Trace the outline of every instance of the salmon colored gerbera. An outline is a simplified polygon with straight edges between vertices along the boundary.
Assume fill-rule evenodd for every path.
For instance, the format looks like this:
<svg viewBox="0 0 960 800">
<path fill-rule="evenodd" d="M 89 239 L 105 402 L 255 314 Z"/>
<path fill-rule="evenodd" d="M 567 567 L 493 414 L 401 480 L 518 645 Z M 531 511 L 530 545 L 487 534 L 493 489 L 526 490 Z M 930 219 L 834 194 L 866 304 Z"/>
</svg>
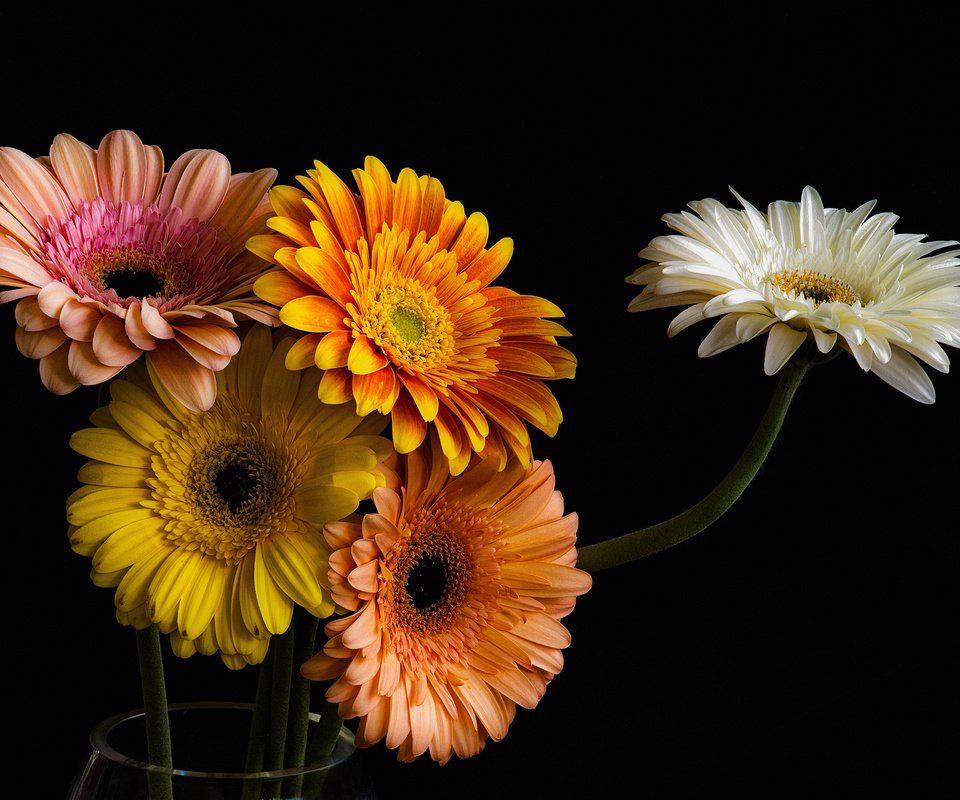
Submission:
<svg viewBox="0 0 960 800">
<path fill-rule="evenodd" d="M 350 515 L 384 478 L 377 465 L 391 452 L 389 441 L 377 435 L 387 422 L 379 415 L 358 418 L 348 406 L 327 406 L 315 402 L 318 375 L 287 371 L 282 363 L 293 339 L 256 324 L 249 327 L 239 354 L 216 376 L 220 388 L 214 405 L 205 412 L 189 412 L 166 391 L 149 364 L 136 364 L 110 386 L 112 401 L 91 416 L 96 426 L 76 432 L 70 442 L 74 450 L 92 459 L 79 470 L 83 485 L 67 501 L 71 545 L 76 552 L 92 558 L 91 577 L 98 586 L 114 587 L 118 621 L 142 629 L 153 623 L 170 636 L 174 652 L 181 657 L 218 652 L 231 669 L 263 660 L 270 636 L 288 630 L 295 604 L 322 618 L 335 611 L 330 592 L 325 587 L 329 549 L 321 533 L 324 523 Z"/>
<path fill-rule="evenodd" d="M 433 434 L 421 448 L 392 462 L 398 473 L 388 475 L 387 486 L 373 490 L 377 513 L 366 514 L 361 524 L 342 522 L 326 524 L 324 534 L 332 549 L 329 574 L 334 602 L 354 613 L 326 624 L 327 645 L 301 668 L 306 678 L 337 681 L 325 693 L 344 719 L 361 717 L 356 742 L 364 747 L 385 738 L 387 747 L 399 749 L 399 758 L 408 762 L 428 750 L 438 762 L 479 753 L 488 736 L 499 741 L 506 733 L 518 705 L 533 709 L 563 664 L 562 652 L 571 636 L 559 620 L 574 610 L 575 598 L 591 588 L 591 576 L 575 567 L 577 514 L 564 515 L 562 495 L 554 489 L 554 474 L 550 462 L 535 462 L 526 469 L 512 458 L 501 473 L 490 459 L 474 459 L 461 476 L 452 477 Z"/>
<path fill-rule="evenodd" d="M 354 170 L 358 196 L 321 162 L 299 180 L 308 193 L 292 187 L 276 187 L 269 195 L 277 216 L 267 223 L 277 234 L 254 237 L 248 247 L 283 268 L 259 278 L 254 288 L 260 297 L 280 307 L 281 322 L 306 333 L 292 350 L 286 366 L 298 370 L 313 365 L 326 370 L 318 395 L 326 403 L 355 402 L 359 415 L 375 410 L 391 414 L 394 444 L 398 452 L 410 452 L 423 442 L 430 424 L 435 428 L 454 475 L 464 470 L 473 450 L 504 465 L 511 452 L 527 465 L 531 460 L 527 422 L 552 436 L 562 420 L 560 409 L 544 380 L 574 377 L 576 358 L 554 338 L 568 333 L 561 325 L 544 318 L 563 316 L 561 309 L 546 300 L 491 285 L 512 258 L 513 241 L 503 238 L 487 250 L 488 224 L 482 213 L 465 214 L 463 204 L 447 199 L 440 181 L 405 168 L 394 183 L 384 164 L 369 156 L 363 169 Z"/>
<path fill-rule="evenodd" d="M 188 408 L 201 411 L 212 406 L 216 391 L 214 372 L 223 369 L 240 347 L 234 315 L 276 325 L 276 311 L 253 296 L 252 283 L 264 271 L 262 262 L 244 249 L 248 236 L 260 232 L 270 211 L 265 194 L 277 175 L 273 169 L 233 175 L 227 158 L 212 150 L 191 150 L 176 160 L 165 175 L 161 150 L 144 144 L 134 133 L 120 130 L 107 134 L 96 151 L 66 133 L 55 137 L 48 158 L 34 158 L 14 148 L 0 148 L 0 284 L 14 289 L 0 293 L 0 302 L 17 301 L 17 344 L 22 354 L 39 360 L 43 384 L 57 395 L 108 380 L 146 352 L 152 368 L 171 393 Z"/>
</svg>

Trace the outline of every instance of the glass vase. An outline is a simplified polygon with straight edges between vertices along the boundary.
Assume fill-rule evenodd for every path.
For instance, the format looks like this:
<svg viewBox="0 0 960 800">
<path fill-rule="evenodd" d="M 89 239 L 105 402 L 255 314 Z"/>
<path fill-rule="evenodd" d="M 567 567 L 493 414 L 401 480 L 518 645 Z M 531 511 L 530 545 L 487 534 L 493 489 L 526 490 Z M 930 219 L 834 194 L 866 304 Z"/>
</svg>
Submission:
<svg viewBox="0 0 960 800">
<path fill-rule="evenodd" d="M 376 799 L 376 793 L 370 776 L 364 771 L 350 731 L 344 727 L 329 758 L 308 762 L 302 767 L 263 772 L 245 772 L 244 766 L 253 711 L 253 704 L 231 703 L 181 703 L 168 706 L 174 769 L 148 764 L 144 714 L 142 710 L 125 713 L 103 721 L 91 733 L 92 752 L 84 770 L 71 789 L 67 800 L 306 800 Z M 316 727 L 320 716 L 311 713 L 309 723 L 310 734 Z"/>
</svg>

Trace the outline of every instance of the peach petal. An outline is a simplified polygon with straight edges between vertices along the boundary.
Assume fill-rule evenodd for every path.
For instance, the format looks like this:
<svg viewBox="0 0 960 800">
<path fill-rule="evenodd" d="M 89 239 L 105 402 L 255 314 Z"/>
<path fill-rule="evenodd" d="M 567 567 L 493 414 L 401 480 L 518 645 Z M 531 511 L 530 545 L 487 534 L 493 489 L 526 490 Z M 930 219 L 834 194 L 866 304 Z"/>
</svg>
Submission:
<svg viewBox="0 0 960 800">
<path fill-rule="evenodd" d="M 377 561 L 369 561 L 369 562 L 351 571 L 349 575 L 349 582 L 352 587 L 358 591 L 372 593 L 377 591 L 378 587 L 378 579 L 379 565 Z"/>
<path fill-rule="evenodd" d="M 125 334 L 131 343 L 142 350 L 154 350 L 157 346 L 157 341 L 146 329 L 142 317 L 143 303 L 133 303 L 126 310 L 126 315 L 124 319 Z"/>
<path fill-rule="evenodd" d="M 97 178 L 101 194 L 104 198 L 117 203 L 125 201 L 136 204 L 143 201 L 148 169 L 146 149 L 137 135 L 128 130 L 118 130 L 109 133 L 102 139 L 97 153 L 96 164 Z"/>
<path fill-rule="evenodd" d="M 50 328 L 35 332 L 31 332 L 19 327 L 15 331 L 15 343 L 20 353 L 29 358 L 40 359 L 47 357 L 63 344 L 67 339 L 66 335 L 57 327 Z"/>
<path fill-rule="evenodd" d="M 65 343 L 49 354 L 40 359 L 40 374 L 43 385 L 51 392 L 58 395 L 65 395 L 79 387 L 80 383 L 70 370 L 68 364 L 70 341 L 65 339 Z"/>
<path fill-rule="evenodd" d="M 175 337 L 176 333 L 172 326 L 168 323 L 159 310 L 148 300 L 144 300 L 139 304 L 140 318 L 144 331 L 152 337 L 159 339 L 171 339 Z"/>
<path fill-rule="evenodd" d="M 96 153 L 92 148 L 68 134 L 59 134 L 54 139 L 50 153 L 51 163 L 60 182 L 74 206 L 79 206 L 82 202 L 96 198 L 99 194 L 96 170 Z"/>
<path fill-rule="evenodd" d="M 216 381 L 213 371 L 199 364 L 180 345 L 178 340 L 166 343 L 147 353 L 148 361 L 155 371 L 159 380 L 175 399 L 190 411 L 206 411 L 212 406 L 216 398 Z"/>
<path fill-rule="evenodd" d="M 6 247 L 0 247 L 0 268 L 6 274 L 23 281 L 25 285 L 30 285 L 42 288 L 55 280 L 37 261 L 22 252 Z"/>
<path fill-rule="evenodd" d="M 112 314 L 101 318 L 92 338 L 92 345 L 95 356 L 101 363 L 111 366 L 123 367 L 137 360 L 142 353 L 141 349 L 132 344 L 127 336 L 124 323 Z"/>
<path fill-rule="evenodd" d="M 75 299 L 70 299 L 63 306 L 60 313 L 59 324 L 63 330 L 70 338 L 81 341 L 92 341 L 96 329 L 103 316 L 97 307 L 89 303 L 83 303 Z"/>
<path fill-rule="evenodd" d="M 62 307 L 70 300 L 75 300 L 77 297 L 75 293 L 62 283 L 56 282 L 49 282 L 40 291 L 37 296 L 37 301 L 41 310 L 48 316 L 54 318 L 59 318 Z"/>
<path fill-rule="evenodd" d="M 173 207 L 182 209 L 184 221 L 194 218 L 204 221 L 210 220 L 220 207 L 229 186 L 231 174 L 229 162 L 225 156 L 213 150 L 191 150 L 179 157 L 171 167 L 163 183 L 158 203 L 162 210 L 166 211 Z"/>
<path fill-rule="evenodd" d="M 61 219 L 67 216 L 70 210 L 69 198 L 49 170 L 45 169 L 37 160 L 17 149 L 2 147 L 0 151 L 0 187 L 0 202 L 29 229 L 31 220 L 43 226 L 48 216 Z M 7 201 L 14 198 L 14 202 Z"/>
<path fill-rule="evenodd" d="M 343 644 L 351 649 L 359 650 L 373 643 L 379 637 L 379 615 L 376 604 L 372 602 L 368 602 L 361 611 L 351 617 L 351 625 L 343 634 Z"/>
<path fill-rule="evenodd" d="M 27 331 L 32 332 L 44 330 L 54 327 L 58 327 L 57 319 L 43 313 L 35 297 L 30 297 L 19 301 L 15 309 L 15 318 L 18 325 Z"/>
<path fill-rule="evenodd" d="M 268 167 L 251 173 L 233 175 L 230 179 L 225 196 L 222 203 L 211 220 L 212 225 L 221 229 L 225 235 L 232 238 L 244 226 L 266 199 L 268 190 L 277 176 L 277 170 Z"/>
<path fill-rule="evenodd" d="M 95 385 L 108 380 L 118 373 L 122 367 L 104 365 L 98 360 L 91 344 L 87 342 L 77 341 L 72 341 L 69 348 L 68 359 L 68 367 L 72 375 L 83 385 Z"/>
</svg>

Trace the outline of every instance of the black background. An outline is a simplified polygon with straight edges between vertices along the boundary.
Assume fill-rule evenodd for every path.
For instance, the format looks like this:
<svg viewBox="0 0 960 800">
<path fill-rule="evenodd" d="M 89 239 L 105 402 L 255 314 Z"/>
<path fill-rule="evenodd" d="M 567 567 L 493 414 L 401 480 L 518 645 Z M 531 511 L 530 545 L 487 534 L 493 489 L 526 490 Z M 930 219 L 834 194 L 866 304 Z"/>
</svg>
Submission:
<svg viewBox="0 0 960 800">
<path fill-rule="evenodd" d="M 770 9 L 758 17 L 676 6 L 676 10 L 567 17 L 556 10 L 527 24 L 490 12 L 442 24 L 420 12 L 331 14 L 261 8 L 231 20 L 148 13 L 111 31 L 109 10 L 74 18 L 0 12 L 4 33 L 1 144 L 44 155 L 57 132 L 70 132 L 95 147 L 110 129 L 129 127 L 172 159 L 190 147 L 218 148 L 239 172 L 272 165 L 288 185 L 318 158 L 347 180 L 368 153 L 380 157 L 395 176 L 403 166 L 438 176 L 450 197 L 488 215 L 492 238 L 513 237 L 516 255 L 499 282 L 560 304 L 580 363 L 576 379 L 553 386 L 566 416 L 556 438 L 536 438 L 536 455 L 553 461 L 568 508 L 580 514 L 580 543 L 587 544 L 665 519 L 697 501 L 725 474 L 752 433 L 777 382 L 762 371 L 763 339 L 702 361 L 695 353 L 707 323 L 667 339 L 670 311 L 627 314 L 635 290 L 622 280 L 638 266 L 637 251 L 666 229 L 659 217 L 707 195 L 736 206 L 730 185 L 761 209 L 774 199 L 798 200 L 805 184 L 816 186 L 827 205 L 852 209 L 868 199 L 901 216 L 896 230 L 942 239 L 958 238 L 957 61 L 949 24 L 933 15 Z M 771 456 L 738 504 L 717 525 L 682 546 L 640 562 L 600 572 L 567 623 L 574 637 L 563 670 L 535 711 L 520 710 L 506 739 L 465 762 L 401 764 L 381 745 L 363 753 L 383 798 L 614 794 L 679 798 L 730 791 L 782 797 L 872 793 L 902 782 L 912 797 L 955 793 L 958 563 L 956 483 L 960 396 L 956 375 L 934 374 L 938 402 L 926 407 L 900 394 L 844 356 L 816 369 L 802 386 Z M 61 797 L 87 757 L 87 731 L 102 718 L 140 705 L 133 634 L 113 621 L 112 593 L 88 582 L 88 561 L 68 550 L 63 507 L 81 461 L 66 444 L 98 402 L 95 388 L 56 398 L 41 388 L 36 365 L 15 352 L 13 306 L 3 307 L 4 523 L 7 714 L 20 753 L 40 753 L 50 797 Z M 167 662 L 170 700 L 251 699 L 254 669 L 228 674 L 217 658 Z"/>
</svg>

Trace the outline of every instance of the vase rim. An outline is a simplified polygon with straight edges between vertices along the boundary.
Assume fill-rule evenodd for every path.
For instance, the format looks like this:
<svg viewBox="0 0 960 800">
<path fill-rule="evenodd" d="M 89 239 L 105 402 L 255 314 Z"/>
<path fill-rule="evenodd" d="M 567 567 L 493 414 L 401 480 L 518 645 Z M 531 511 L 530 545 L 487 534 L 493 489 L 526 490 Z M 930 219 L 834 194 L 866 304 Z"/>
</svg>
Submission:
<svg viewBox="0 0 960 800">
<path fill-rule="evenodd" d="M 119 713 L 104 720 L 94 727 L 89 737 L 91 746 L 112 761 L 130 768 L 158 774 L 189 778 L 249 780 L 282 779 L 329 768 L 343 762 L 355 752 L 354 734 L 347 728 L 342 727 L 333 751 L 328 757 L 305 764 L 301 767 L 297 767 L 255 772 L 225 772 L 186 770 L 173 767 L 164 767 L 127 756 L 116 749 L 108 740 L 109 733 L 119 724 L 145 716 L 145 709 L 141 708 Z M 227 701 L 174 702 L 168 705 L 168 712 L 194 710 L 219 710 L 223 709 L 254 712 L 254 705 L 250 703 Z M 320 715 L 314 712 L 308 713 L 309 720 L 314 723 L 320 722 Z"/>
</svg>

